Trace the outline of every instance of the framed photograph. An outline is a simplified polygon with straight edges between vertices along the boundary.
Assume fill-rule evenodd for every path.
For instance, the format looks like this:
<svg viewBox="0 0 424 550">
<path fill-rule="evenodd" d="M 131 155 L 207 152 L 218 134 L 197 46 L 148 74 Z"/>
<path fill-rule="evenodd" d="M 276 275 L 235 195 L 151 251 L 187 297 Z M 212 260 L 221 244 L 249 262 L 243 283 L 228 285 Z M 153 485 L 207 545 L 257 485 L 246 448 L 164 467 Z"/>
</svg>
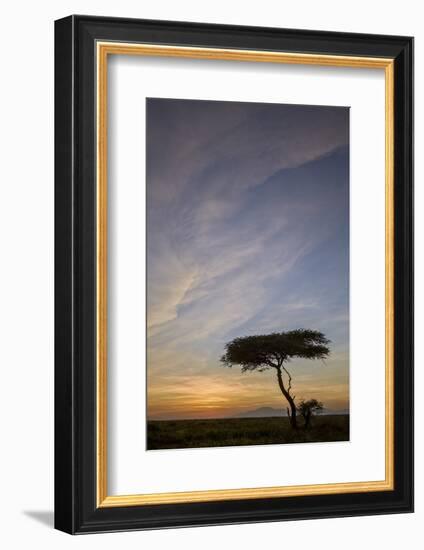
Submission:
<svg viewBox="0 0 424 550">
<path fill-rule="evenodd" d="M 76 16 L 70 16 L 55 23 L 55 526 L 71 534 L 111 531 L 406 512 L 413 511 L 413 263 L 412 241 L 413 135 L 413 38 L 403 37 Z"/>
</svg>

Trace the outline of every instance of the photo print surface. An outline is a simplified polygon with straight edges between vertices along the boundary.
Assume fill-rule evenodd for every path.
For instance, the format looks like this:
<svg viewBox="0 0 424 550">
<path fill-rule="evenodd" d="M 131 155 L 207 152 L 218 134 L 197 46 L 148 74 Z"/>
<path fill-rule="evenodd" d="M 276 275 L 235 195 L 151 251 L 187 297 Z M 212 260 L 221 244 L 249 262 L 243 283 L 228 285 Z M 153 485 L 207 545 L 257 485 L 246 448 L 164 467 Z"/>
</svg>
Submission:
<svg viewBox="0 0 424 550">
<path fill-rule="evenodd" d="M 150 98 L 146 99 L 147 316 L 147 450 L 344 441 L 349 440 L 349 108 L 321 106 Z"/>
</svg>

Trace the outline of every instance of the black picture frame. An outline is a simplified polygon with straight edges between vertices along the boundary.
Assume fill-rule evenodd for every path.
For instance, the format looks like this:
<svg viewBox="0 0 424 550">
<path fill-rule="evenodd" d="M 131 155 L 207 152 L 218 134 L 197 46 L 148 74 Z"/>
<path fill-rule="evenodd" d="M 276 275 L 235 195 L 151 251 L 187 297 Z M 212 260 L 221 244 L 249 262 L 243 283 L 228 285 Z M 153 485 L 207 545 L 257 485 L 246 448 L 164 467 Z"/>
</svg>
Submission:
<svg viewBox="0 0 424 550">
<path fill-rule="evenodd" d="M 413 39 L 409 37 L 202 24 L 72 15 L 55 22 L 55 528 L 72 534 L 145 529 L 397 513 L 413 511 Z M 394 412 L 394 490 L 387 491 L 250 499 L 137 506 L 98 507 L 96 496 L 96 162 L 95 43 L 99 40 L 173 45 L 304 53 L 328 55 L 389 58 L 394 60 Z"/>
</svg>

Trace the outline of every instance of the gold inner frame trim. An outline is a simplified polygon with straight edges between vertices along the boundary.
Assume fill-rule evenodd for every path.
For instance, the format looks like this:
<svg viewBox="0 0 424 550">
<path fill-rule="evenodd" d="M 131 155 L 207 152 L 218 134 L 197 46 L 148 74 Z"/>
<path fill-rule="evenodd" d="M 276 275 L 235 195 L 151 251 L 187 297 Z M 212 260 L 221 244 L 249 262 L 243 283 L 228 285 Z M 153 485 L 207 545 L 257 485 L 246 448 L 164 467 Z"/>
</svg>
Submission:
<svg viewBox="0 0 424 550">
<path fill-rule="evenodd" d="M 97 339 L 96 343 L 97 377 L 97 507 L 113 507 L 231 500 L 383 491 L 394 490 L 394 261 L 394 59 L 380 58 L 225 49 L 98 41 L 96 45 L 97 63 L 97 213 Z M 107 490 L 107 63 L 109 55 L 132 55 L 257 62 L 379 69 L 385 70 L 385 241 L 385 446 L 385 480 L 321 484 L 181 492 L 140 494 L 109 496 Z"/>
</svg>

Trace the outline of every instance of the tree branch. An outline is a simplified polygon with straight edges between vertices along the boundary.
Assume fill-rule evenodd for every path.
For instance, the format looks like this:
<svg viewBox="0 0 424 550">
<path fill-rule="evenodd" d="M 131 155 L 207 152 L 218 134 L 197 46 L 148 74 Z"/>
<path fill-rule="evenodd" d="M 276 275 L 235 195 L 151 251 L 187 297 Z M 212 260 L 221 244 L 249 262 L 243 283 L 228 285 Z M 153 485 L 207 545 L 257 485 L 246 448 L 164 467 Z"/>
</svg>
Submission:
<svg viewBox="0 0 424 550">
<path fill-rule="evenodd" d="M 277 362 L 277 364 L 276 368 L 281 367 L 282 363 L 283 363 L 283 359 L 279 354 L 275 353 L 273 353 L 273 355 L 275 358 Z"/>
<path fill-rule="evenodd" d="M 287 390 L 290 395 L 291 385 L 292 379 L 290 374 L 287 369 L 283 366 L 283 370 L 285 371 L 288 376 L 288 386 Z"/>
</svg>

